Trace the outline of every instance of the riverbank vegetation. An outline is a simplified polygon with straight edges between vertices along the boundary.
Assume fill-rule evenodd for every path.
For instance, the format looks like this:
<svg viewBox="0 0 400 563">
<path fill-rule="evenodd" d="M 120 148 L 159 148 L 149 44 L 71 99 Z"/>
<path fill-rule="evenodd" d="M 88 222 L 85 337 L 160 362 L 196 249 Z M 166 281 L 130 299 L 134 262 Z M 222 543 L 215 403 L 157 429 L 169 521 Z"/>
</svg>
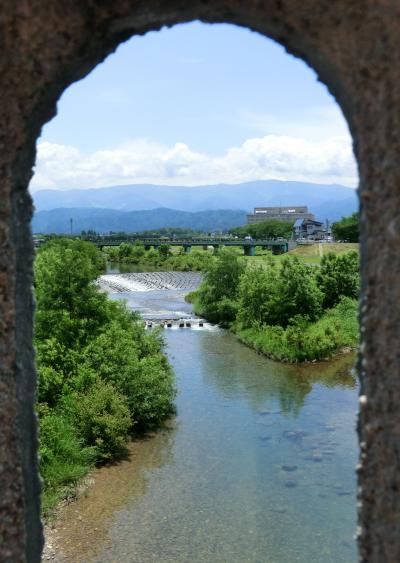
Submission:
<svg viewBox="0 0 400 563">
<path fill-rule="evenodd" d="M 322 257 L 320 266 L 310 266 L 301 262 L 295 257 L 284 257 L 279 263 L 271 258 L 262 266 L 249 263 L 232 251 L 222 250 L 219 256 L 210 266 L 199 289 L 187 298 L 193 302 L 197 314 L 231 329 L 246 344 L 274 359 L 285 361 L 308 361 L 325 359 L 345 348 L 356 347 L 358 336 L 357 301 L 359 290 L 358 254 L 354 252 L 339 254 L 327 253 Z"/>
<path fill-rule="evenodd" d="M 175 253 L 169 244 L 161 244 L 157 249 L 152 247 L 148 249 L 139 241 L 133 244 L 129 243 L 122 243 L 117 247 L 107 247 L 103 250 L 107 260 L 111 262 L 118 262 L 124 264 L 133 264 L 140 270 L 148 271 L 152 270 L 173 271 L 203 271 L 207 270 L 213 260 L 213 251 L 194 248 L 189 252 L 185 253 L 183 249 L 174 248 Z"/>
<path fill-rule="evenodd" d="M 124 265 L 132 264 L 137 271 L 206 271 L 214 260 L 222 246 L 215 252 L 211 246 L 206 249 L 199 247 L 192 247 L 191 252 L 185 253 L 183 248 L 170 246 L 167 242 L 157 249 L 147 248 L 140 242 L 133 243 L 123 243 L 116 247 L 104 247 L 103 254 L 106 260 Z M 273 255 L 270 251 L 257 247 L 256 256 L 248 256 L 244 259 L 249 263 L 262 265 L 267 264 L 270 258 L 279 262 L 287 256 L 294 256 L 306 264 L 320 264 L 323 255 L 331 253 L 339 254 L 351 251 L 358 252 L 359 243 L 317 243 L 302 244 L 291 250 L 287 254 Z M 238 256 L 243 255 L 243 250 L 240 246 L 231 248 Z"/>
<path fill-rule="evenodd" d="M 35 283 L 36 303 L 35 344 L 37 353 L 38 387 L 38 410 L 40 425 L 40 470 L 44 480 L 43 509 L 47 513 L 61 498 L 70 494 L 77 481 L 95 464 L 111 461 L 123 454 L 125 443 L 132 434 L 157 425 L 171 413 L 176 390 L 172 370 L 163 352 L 163 341 L 158 331 L 146 332 L 139 316 L 133 314 L 120 302 L 111 301 L 97 289 L 95 280 L 104 270 L 104 258 L 94 245 L 86 242 L 63 239 L 50 242 L 39 249 L 35 262 Z"/>
</svg>

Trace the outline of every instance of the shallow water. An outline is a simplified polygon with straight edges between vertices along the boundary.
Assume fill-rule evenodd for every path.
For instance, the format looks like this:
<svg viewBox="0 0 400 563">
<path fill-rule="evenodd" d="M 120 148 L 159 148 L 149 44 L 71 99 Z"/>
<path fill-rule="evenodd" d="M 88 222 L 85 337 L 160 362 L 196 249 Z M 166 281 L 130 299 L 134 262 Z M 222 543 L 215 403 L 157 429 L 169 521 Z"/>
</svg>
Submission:
<svg viewBox="0 0 400 563">
<path fill-rule="evenodd" d="M 301 563 L 349 563 L 357 560 L 353 537 L 356 523 L 355 468 L 358 453 L 355 426 L 357 399 L 356 380 L 349 372 L 355 358 L 343 357 L 334 362 L 297 367 L 272 362 L 245 347 L 226 331 L 214 328 L 210 330 L 165 330 L 167 350 L 178 380 L 177 414 L 164 430 L 132 446 L 131 459 L 114 468 L 103 468 L 87 497 L 72 505 L 65 526 L 77 514 L 83 514 L 86 530 L 83 538 L 79 538 L 79 522 L 69 548 L 68 561 L 198 563 L 202 562 Z M 167 293 L 151 292 L 158 302 L 145 304 L 154 310 L 170 301 Z M 176 298 L 171 309 L 190 311 L 190 306 Z M 128 295 L 130 306 L 145 298 L 143 293 Z M 90 535 L 95 523 L 100 531 Z"/>
</svg>

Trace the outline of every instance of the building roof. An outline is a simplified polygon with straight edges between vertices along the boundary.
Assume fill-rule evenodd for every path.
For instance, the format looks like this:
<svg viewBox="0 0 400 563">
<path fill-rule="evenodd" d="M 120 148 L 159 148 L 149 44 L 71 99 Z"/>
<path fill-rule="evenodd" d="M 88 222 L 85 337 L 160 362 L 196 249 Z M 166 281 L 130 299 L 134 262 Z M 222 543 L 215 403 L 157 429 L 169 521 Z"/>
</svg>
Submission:
<svg viewBox="0 0 400 563">
<path fill-rule="evenodd" d="M 301 218 L 297 219 L 296 220 L 293 226 L 296 227 L 300 227 L 302 224 L 304 220 L 305 219 L 299 219 Z"/>
</svg>

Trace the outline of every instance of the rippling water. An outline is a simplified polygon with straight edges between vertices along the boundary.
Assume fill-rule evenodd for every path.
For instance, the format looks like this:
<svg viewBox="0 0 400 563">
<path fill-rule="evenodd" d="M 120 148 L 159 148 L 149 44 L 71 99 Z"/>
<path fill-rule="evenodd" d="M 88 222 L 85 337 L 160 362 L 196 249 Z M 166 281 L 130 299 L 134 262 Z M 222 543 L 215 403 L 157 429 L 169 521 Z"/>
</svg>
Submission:
<svg viewBox="0 0 400 563">
<path fill-rule="evenodd" d="M 106 562 L 110 561 L 185 563 L 215 562 L 332 563 L 357 561 L 353 537 L 356 523 L 355 468 L 358 453 L 355 426 L 357 399 L 356 380 L 350 373 L 353 357 L 344 357 L 335 362 L 297 367 L 272 362 L 245 347 L 225 330 L 165 330 L 168 353 L 178 379 L 177 415 L 163 431 L 133 445 L 130 458 L 118 467 L 102 469 L 87 498 L 76 502 L 64 524 L 71 538 L 68 560 Z M 171 302 L 166 291 L 150 308 L 165 307 L 162 301 Z M 71 519 L 82 513 L 84 524 L 75 522 L 75 532 L 71 533 Z M 131 293 L 129 303 L 134 308 L 136 296 Z M 178 300 L 179 309 L 189 306 Z"/>
</svg>

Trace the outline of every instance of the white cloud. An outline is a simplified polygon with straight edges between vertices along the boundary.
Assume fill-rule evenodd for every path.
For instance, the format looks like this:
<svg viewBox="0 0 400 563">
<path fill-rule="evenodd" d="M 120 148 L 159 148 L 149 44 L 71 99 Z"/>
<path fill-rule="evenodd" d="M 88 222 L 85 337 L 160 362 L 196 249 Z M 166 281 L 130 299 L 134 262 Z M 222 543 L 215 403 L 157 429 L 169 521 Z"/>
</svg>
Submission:
<svg viewBox="0 0 400 563">
<path fill-rule="evenodd" d="M 326 183 L 340 183 L 351 186 L 357 186 L 357 172 L 349 135 L 334 136 L 323 140 L 310 140 L 300 137 L 276 134 L 248 139 L 240 146 L 229 148 L 223 155 L 213 156 L 191 150 L 185 143 L 176 143 L 172 148 L 143 140 L 137 140 L 115 148 L 85 154 L 74 147 L 45 142 L 39 142 L 35 174 L 31 183 L 32 191 L 44 188 L 64 189 L 75 188 L 91 188 L 118 184 L 145 183 L 176 185 L 194 185 L 222 183 L 236 183 L 260 179 L 270 179 L 293 180 Z"/>
</svg>

